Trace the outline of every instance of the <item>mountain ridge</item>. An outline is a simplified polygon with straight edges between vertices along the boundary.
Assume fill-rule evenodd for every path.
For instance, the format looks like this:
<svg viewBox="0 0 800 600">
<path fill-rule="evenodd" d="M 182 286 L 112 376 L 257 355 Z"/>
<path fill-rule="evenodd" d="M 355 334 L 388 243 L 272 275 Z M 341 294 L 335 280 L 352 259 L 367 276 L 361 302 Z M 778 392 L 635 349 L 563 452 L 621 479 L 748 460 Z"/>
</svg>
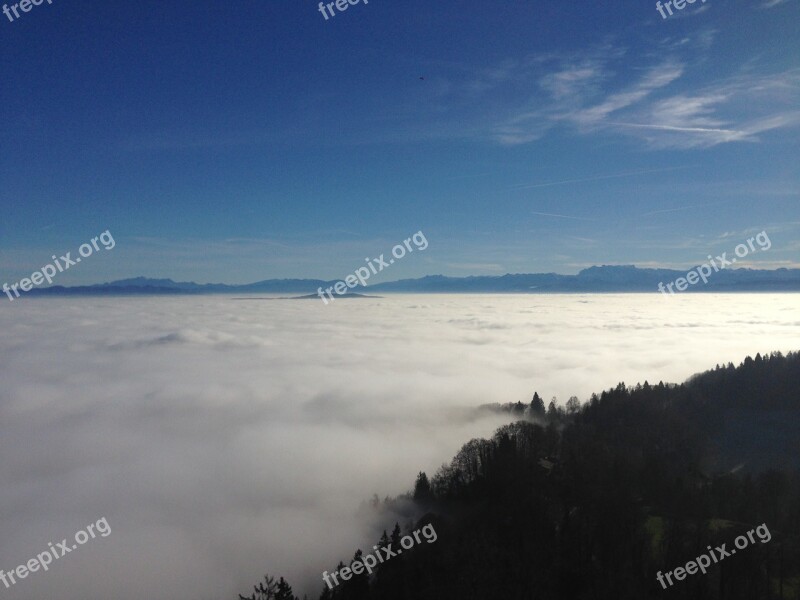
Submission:
<svg viewBox="0 0 800 600">
<path fill-rule="evenodd" d="M 392 281 L 360 287 L 365 290 L 380 292 L 413 293 L 530 293 L 657 292 L 659 283 L 669 284 L 693 270 L 642 268 L 631 265 L 602 265 L 585 268 L 573 276 L 552 273 L 507 273 L 503 275 L 476 275 L 455 277 L 438 274 Z M 105 283 L 71 287 L 57 286 L 33 289 L 28 294 L 41 295 L 97 295 L 235 293 L 300 293 L 311 294 L 336 284 L 337 280 L 305 279 L 268 279 L 246 284 L 177 282 L 169 278 L 156 279 L 139 276 Z M 800 269 L 779 268 L 772 270 L 760 270 L 739 268 L 722 270 L 708 277 L 708 283 L 689 286 L 686 292 L 729 292 L 800 291 Z"/>
</svg>

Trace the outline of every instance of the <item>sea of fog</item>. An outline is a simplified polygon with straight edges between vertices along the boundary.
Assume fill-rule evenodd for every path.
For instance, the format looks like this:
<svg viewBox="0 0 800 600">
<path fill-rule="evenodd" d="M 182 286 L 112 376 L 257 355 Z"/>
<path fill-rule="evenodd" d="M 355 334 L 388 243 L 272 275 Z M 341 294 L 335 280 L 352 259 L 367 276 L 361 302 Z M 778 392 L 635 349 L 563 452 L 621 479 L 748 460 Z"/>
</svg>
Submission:
<svg viewBox="0 0 800 600">
<path fill-rule="evenodd" d="M 234 599 L 268 572 L 286 576 L 298 592 L 316 597 L 322 585 L 320 573 L 375 542 L 367 523 L 356 515 L 360 503 L 376 493 L 382 498 L 409 490 L 419 469 L 432 474 L 470 438 L 490 435 L 504 420 L 497 416 L 477 417 L 471 408 L 489 402 L 529 401 L 535 390 L 546 400 L 581 398 L 623 382 L 681 382 L 694 373 L 759 352 L 797 350 L 800 345 L 800 295 L 784 294 L 688 295 L 668 297 L 653 295 L 398 295 L 377 299 L 340 299 L 326 307 L 320 300 L 240 300 L 219 296 L 188 297 L 19 299 L 0 311 L 0 567 L 7 572 L 104 516 L 112 529 L 55 562 L 47 573 L 39 571 L 0 593 L 9 599 L 114 600 Z"/>
</svg>

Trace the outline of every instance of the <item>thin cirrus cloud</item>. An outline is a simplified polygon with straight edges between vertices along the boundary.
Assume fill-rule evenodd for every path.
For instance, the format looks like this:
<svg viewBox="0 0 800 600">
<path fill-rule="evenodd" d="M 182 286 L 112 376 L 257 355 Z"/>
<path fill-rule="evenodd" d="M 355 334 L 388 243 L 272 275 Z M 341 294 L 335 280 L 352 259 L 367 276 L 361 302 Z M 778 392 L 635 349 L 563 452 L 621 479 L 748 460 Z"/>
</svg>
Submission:
<svg viewBox="0 0 800 600">
<path fill-rule="evenodd" d="M 511 190 L 517 190 L 537 188 L 556 186 L 577 183 L 590 182 L 609 179 L 624 178 L 643 174 L 647 174 L 661 172 L 666 172 L 690 168 L 692 166 L 686 166 L 667 167 L 665 168 L 640 170 L 628 172 L 601 175 L 584 178 L 577 178 L 555 181 L 516 185 L 507 189 Z"/>
<path fill-rule="evenodd" d="M 683 66 L 674 64 L 665 63 L 650 69 L 643 79 L 626 90 L 611 94 L 601 103 L 563 116 L 577 124 L 591 127 L 600 123 L 612 114 L 629 107 L 642 101 L 656 90 L 666 86 L 679 78 L 683 73 Z"/>
<path fill-rule="evenodd" d="M 790 0 L 766 0 L 761 4 L 760 8 L 765 9 L 773 8 L 773 7 L 784 4 Z"/>
<path fill-rule="evenodd" d="M 559 127 L 565 127 L 572 135 L 594 135 L 601 132 L 631 137 L 653 148 L 707 148 L 726 143 L 760 141 L 759 134 L 775 130 L 792 128 L 800 124 L 800 111 L 795 111 L 800 87 L 800 71 L 793 69 L 773 74 L 758 74 L 748 70 L 707 83 L 698 88 L 689 87 L 694 62 L 677 58 L 681 49 L 693 52 L 695 61 L 701 61 L 703 52 L 709 50 L 708 35 L 699 34 L 697 44 L 671 45 L 669 50 L 674 56 L 641 66 L 644 71 L 635 81 L 619 82 L 614 77 L 618 61 L 627 54 L 619 49 L 588 50 L 585 55 L 538 61 L 537 67 L 547 66 L 547 73 L 534 73 L 520 68 L 521 75 L 534 90 L 534 98 L 510 113 L 495 126 L 491 134 L 494 140 L 505 145 L 518 145 L 536 141 Z"/>
<path fill-rule="evenodd" d="M 795 105 L 800 87 L 800 70 L 791 70 L 777 75 L 759 76 L 744 74 L 710 86 L 693 95 L 678 94 L 643 107 L 633 114 L 630 122 L 609 122 L 608 126 L 615 126 L 630 132 L 635 131 L 649 143 L 657 147 L 709 147 L 727 142 L 742 141 L 753 142 L 758 141 L 758 134 L 773 130 L 793 127 L 800 123 L 800 111 L 782 108 L 781 105 Z M 752 118 L 739 120 L 723 114 L 745 113 L 746 107 L 765 107 L 765 113 Z M 752 114 L 758 109 L 749 109 L 748 113 Z"/>
<path fill-rule="evenodd" d="M 535 211 L 531 211 L 530 215 L 531 214 L 539 216 L 544 216 L 549 217 L 566 219 L 575 220 L 587 220 L 594 221 L 598 219 L 595 219 L 565 215 L 554 213 L 548 213 Z"/>
</svg>

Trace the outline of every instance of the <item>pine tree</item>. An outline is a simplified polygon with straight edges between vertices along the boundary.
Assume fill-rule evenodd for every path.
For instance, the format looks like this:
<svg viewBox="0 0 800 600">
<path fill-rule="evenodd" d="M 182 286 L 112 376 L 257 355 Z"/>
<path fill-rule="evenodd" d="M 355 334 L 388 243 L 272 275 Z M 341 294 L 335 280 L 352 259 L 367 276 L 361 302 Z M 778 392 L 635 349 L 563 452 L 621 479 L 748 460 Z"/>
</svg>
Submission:
<svg viewBox="0 0 800 600">
<path fill-rule="evenodd" d="M 276 587 L 275 600 L 297 600 L 293 593 L 291 586 L 281 577 Z"/>
<path fill-rule="evenodd" d="M 390 542 L 388 535 L 386 530 L 384 530 L 382 535 L 378 543 L 379 550 L 381 548 L 387 547 Z"/>
<path fill-rule="evenodd" d="M 354 571 L 352 577 L 342 585 L 342 591 L 348 600 L 366 600 L 369 595 L 369 584 L 366 571 L 362 570 L 358 575 Z M 363 552 L 359 549 L 355 553 L 350 565 L 351 571 L 354 563 L 360 563 L 363 570 Z"/>
<path fill-rule="evenodd" d="M 547 417 L 551 422 L 555 422 L 559 420 L 559 412 L 556 406 L 555 396 L 551 401 L 548 407 L 547 413 Z"/>
<path fill-rule="evenodd" d="M 544 403 L 540 396 L 535 391 L 533 398 L 531 402 L 530 409 L 533 416 L 544 417 L 545 415 L 545 408 Z"/>
<path fill-rule="evenodd" d="M 401 529 L 400 528 L 399 523 L 396 522 L 395 526 L 391 535 L 391 543 L 395 548 L 400 546 L 400 541 L 402 537 Z"/>
<path fill-rule="evenodd" d="M 276 600 L 276 594 L 278 587 L 273 577 L 265 575 L 263 583 L 259 583 L 259 585 L 254 587 L 254 593 L 249 597 L 239 595 L 240 600 Z M 292 597 L 288 600 L 294 600 Z M 284 581 L 282 577 L 280 581 Z"/>
<path fill-rule="evenodd" d="M 429 481 L 425 472 L 419 472 L 415 484 L 413 495 L 414 502 L 425 504 L 430 503 L 434 498 Z"/>
</svg>

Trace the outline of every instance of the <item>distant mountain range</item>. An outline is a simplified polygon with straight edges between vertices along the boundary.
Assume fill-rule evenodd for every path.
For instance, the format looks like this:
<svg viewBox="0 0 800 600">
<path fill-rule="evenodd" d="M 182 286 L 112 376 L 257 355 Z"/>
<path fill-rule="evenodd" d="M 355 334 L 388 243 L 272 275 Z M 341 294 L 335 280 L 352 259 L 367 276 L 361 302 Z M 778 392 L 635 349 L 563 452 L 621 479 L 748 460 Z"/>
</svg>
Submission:
<svg viewBox="0 0 800 600">
<path fill-rule="evenodd" d="M 581 271 L 576 275 L 562 275 L 554 273 L 534 274 L 508 274 L 500 276 L 479 276 L 453 277 L 434 275 L 358 287 L 359 291 L 379 293 L 562 293 L 625 292 L 657 292 L 658 283 L 668 284 L 687 274 L 687 270 L 646 269 L 629 266 L 594 266 Z M 319 287 L 324 289 L 335 284 L 338 280 L 327 281 L 314 279 L 271 279 L 243 285 L 209 284 L 137 277 L 108 283 L 73 287 L 53 286 L 46 288 L 34 288 L 28 294 L 43 295 L 78 295 L 225 294 L 259 293 L 268 294 L 316 294 Z M 800 291 L 800 269 L 779 268 L 775 270 L 727 269 L 710 275 L 707 284 L 700 282 L 689 286 L 686 292 L 773 292 Z"/>
</svg>

